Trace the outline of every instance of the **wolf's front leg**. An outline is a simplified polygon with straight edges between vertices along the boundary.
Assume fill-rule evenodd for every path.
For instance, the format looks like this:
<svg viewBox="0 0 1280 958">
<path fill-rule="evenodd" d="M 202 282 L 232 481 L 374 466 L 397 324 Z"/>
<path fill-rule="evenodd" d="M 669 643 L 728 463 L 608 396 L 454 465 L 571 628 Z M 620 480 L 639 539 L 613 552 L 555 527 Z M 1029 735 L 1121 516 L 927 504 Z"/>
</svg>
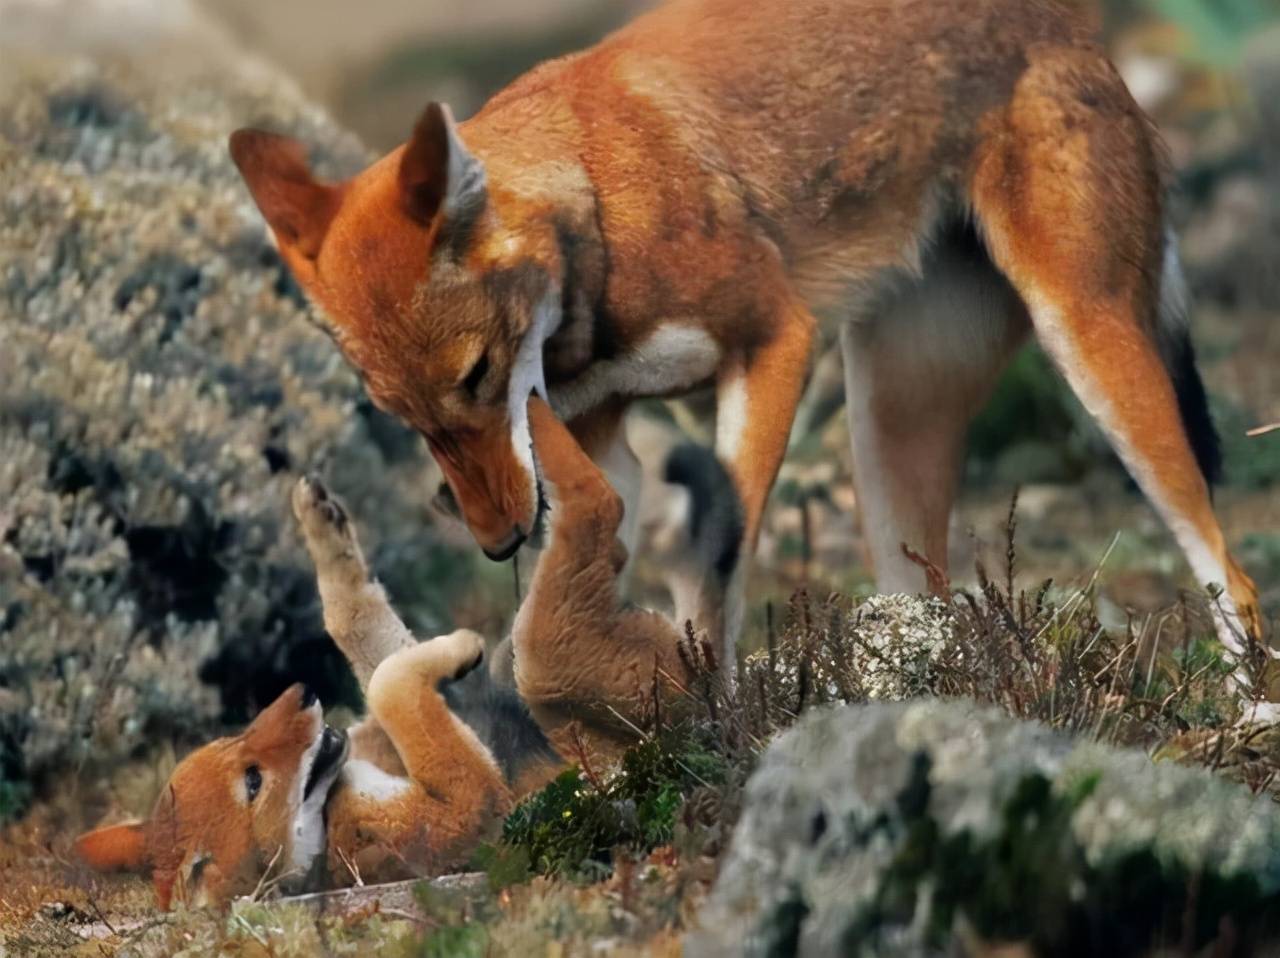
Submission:
<svg viewBox="0 0 1280 958">
<path fill-rule="evenodd" d="M 371 579 L 353 525 L 339 502 L 316 477 L 304 477 L 297 482 L 292 495 L 293 511 L 302 528 L 308 550 L 316 567 L 318 586 L 323 606 L 325 628 L 348 660 L 363 692 L 367 693 L 370 680 L 379 664 L 394 653 L 417 644 L 410 632 L 392 609 L 381 586 Z"/>
<path fill-rule="evenodd" d="M 781 299 L 773 327 L 765 339 L 736 357 L 726 357 L 717 381 L 716 453 L 733 474 L 743 512 L 742 553 L 725 596 L 722 650 L 724 666 L 730 678 L 737 662 L 736 645 L 742 622 L 745 603 L 745 581 L 760 533 L 765 507 L 786 451 L 794 418 L 810 374 L 817 322 L 806 306 L 796 298 L 779 292 Z"/>
</svg>

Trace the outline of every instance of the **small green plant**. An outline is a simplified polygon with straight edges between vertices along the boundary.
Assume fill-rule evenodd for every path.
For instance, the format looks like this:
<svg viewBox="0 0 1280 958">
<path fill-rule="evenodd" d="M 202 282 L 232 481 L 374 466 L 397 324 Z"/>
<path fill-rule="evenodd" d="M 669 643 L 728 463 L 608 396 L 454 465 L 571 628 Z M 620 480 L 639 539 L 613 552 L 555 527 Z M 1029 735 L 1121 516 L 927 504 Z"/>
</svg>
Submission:
<svg viewBox="0 0 1280 958">
<path fill-rule="evenodd" d="M 491 881 L 504 881 L 519 864 L 518 852 L 524 852 L 527 866 L 537 873 L 581 880 L 597 879 L 609 873 L 615 849 L 639 854 L 672 841 L 678 813 L 686 796 L 696 788 L 717 785 L 725 778 L 725 762 L 698 728 L 683 725 L 666 728 L 626 752 L 616 773 L 603 777 L 590 768 L 573 767 L 515 809 L 503 826 L 502 851 L 486 850 L 479 860 L 487 863 Z"/>
<path fill-rule="evenodd" d="M 419 954 L 423 958 L 481 958 L 488 953 L 489 935 L 487 928 L 480 924 L 458 924 L 444 926 L 429 933 L 423 940 Z"/>
</svg>

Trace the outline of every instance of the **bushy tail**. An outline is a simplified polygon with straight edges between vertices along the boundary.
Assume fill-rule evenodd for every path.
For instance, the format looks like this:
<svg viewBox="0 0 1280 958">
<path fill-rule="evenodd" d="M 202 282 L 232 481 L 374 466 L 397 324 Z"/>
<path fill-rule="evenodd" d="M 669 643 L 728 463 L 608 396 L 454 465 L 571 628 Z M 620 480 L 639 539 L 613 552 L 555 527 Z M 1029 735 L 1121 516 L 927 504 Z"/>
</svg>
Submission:
<svg viewBox="0 0 1280 958">
<path fill-rule="evenodd" d="M 688 536 L 694 557 L 700 568 L 711 574 L 722 584 L 729 580 L 739 560 L 744 524 L 742 507 L 731 477 L 725 467 L 710 449 L 694 444 L 681 444 L 670 453 L 664 466 L 664 480 L 687 488 L 690 499 L 688 515 Z"/>
<path fill-rule="evenodd" d="M 1176 239 L 1167 232 L 1162 273 L 1158 333 L 1161 354 L 1174 386 L 1183 425 L 1202 473 L 1211 486 L 1222 478 L 1222 454 L 1220 440 L 1210 412 L 1206 391 L 1196 364 L 1195 351 L 1190 334 L 1189 309 L 1189 294 L 1178 256 Z"/>
</svg>

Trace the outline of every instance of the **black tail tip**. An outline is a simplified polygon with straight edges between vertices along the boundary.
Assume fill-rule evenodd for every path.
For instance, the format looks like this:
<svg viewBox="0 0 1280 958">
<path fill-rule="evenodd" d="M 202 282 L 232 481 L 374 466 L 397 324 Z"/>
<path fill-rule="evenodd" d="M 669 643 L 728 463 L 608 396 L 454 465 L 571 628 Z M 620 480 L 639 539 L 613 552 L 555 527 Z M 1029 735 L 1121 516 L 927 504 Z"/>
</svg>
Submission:
<svg viewBox="0 0 1280 958">
<path fill-rule="evenodd" d="M 1220 483 L 1223 473 L 1223 456 L 1220 438 L 1213 421 L 1206 390 L 1197 366 L 1194 346 L 1189 335 L 1183 335 L 1172 351 L 1169 366 L 1185 431 L 1202 474 L 1210 485 Z"/>
</svg>

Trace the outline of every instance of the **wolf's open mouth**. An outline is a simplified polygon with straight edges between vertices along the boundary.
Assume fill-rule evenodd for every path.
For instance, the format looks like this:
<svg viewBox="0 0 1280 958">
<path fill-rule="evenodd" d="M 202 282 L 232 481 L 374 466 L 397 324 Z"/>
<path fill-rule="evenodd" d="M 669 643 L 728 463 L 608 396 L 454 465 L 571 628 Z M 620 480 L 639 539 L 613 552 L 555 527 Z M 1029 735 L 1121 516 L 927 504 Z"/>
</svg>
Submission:
<svg viewBox="0 0 1280 958">
<path fill-rule="evenodd" d="M 348 741 L 346 733 L 325 725 L 319 748 L 313 761 L 304 788 L 304 801 L 308 798 L 319 783 L 327 778 L 332 778 L 329 773 L 336 770 L 346 756 Z"/>
</svg>

